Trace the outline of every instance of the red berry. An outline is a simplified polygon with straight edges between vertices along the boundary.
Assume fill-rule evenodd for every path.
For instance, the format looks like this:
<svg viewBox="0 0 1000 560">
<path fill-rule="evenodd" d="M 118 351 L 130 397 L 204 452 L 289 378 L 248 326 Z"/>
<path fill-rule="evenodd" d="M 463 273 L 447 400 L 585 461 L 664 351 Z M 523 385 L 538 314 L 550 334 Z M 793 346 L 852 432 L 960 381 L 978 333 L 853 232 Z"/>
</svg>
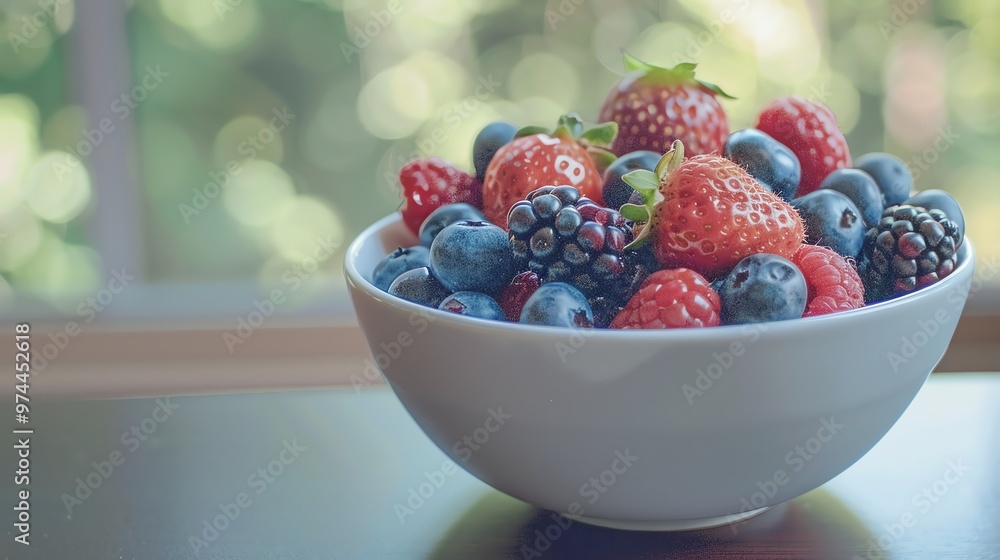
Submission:
<svg viewBox="0 0 1000 560">
<path fill-rule="evenodd" d="M 677 164 L 677 159 L 683 157 L 684 146 L 677 142 L 673 151 L 664 156 L 672 158 L 658 188 L 664 199 L 653 207 L 649 230 L 652 236 L 653 252 L 662 268 L 687 267 L 711 279 L 728 272 L 743 258 L 756 253 L 769 253 L 790 258 L 803 242 L 804 232 L 802 221 L 797 212 L 786 202 L 760 185 L 743 168 L 718 155 L 699 155 Z"/>
<path fill-rule="evenodd" d="M 807 307 L 803 317 L 820 315 L 864 307 L 864 288 L 858 273 L 852 264 L 834 251 L 825 247 L 804 244 L 800 247 L 791 260 L 802 272 L 806 280 L 808 291 Z"/>
<path fill-rule="evenodd" d="M 651 329 L 719 326 L 720 321 L 720 299 L 705 278 L 691 270 L 683 268 L 668 270 L 661 270 L 650 275 L 611 324 L 611 328 L 626 329 Z"/>
<path fill-rule="evenodd" d="M 585 196 L 601 204 L 603 179 L 590 157 L 586 148 L 570 135 L 552 136 L 546 134 L 536 134 L 513 139 L 495 154 L 487 169 L 483 184 L 483 211 L 487 219 L 506 229 L 508 212 L 513 204 L 524 199 L 527 194 L 541 187 L 568 185 L 575 187 Z"/>
<path fill-rule="evenodd" d="M 786 97 L 775 100 L 759 114 L 756 128 L 768 134 L 792 150 L 801 164 L 802 172 L 800 183 L 795 196 L 800 197 L 818 189 L 826 176 L 837 169 L 851 167 L 851 157 L 845 137 L 839 128 L 833 112 L 827 106 L 799 97 Z"/>
<path fill-rule="evenodd" d="M 728 119 L 716 96 L 723 93 L 718 88 L 695 80 L 693 64 L 682 64 L 670 69 L 656 67 L 626 56 L 626 66 L 634 72 L 627 75 L 610 91 L 601 108 L 599 122 L 615 121 L 620 129 L 611 149 L 617 155 L 640 150 L 650 150 L 661 154 L 668 150 L 674 140 L 682 140 L 689 155 L 721 153 L 729 133 Z"/>
<path fill-rule="evenodd" d="M 478 208 L 482 207 L 482 187 L 476 177 L 465 172 L 453 164 L 437 157 L 415 159 L 409 162 L 400 169 L 399 176 L 404 202 L 401 212 L 406 225 L 414 234 L 418 234 L 421 224 L 435 209 L 448 204 L 463 202 Z"/>
<path fill-rule="evenodd" d="M 521 312 L 525 303 L 530 297 L 540 286 L 540 281 L 538 275 L 530 271 L 519 273 L 515 276 L 509 285 L 502 290 L 497 298 L 497 300 L 508 321 L 518 322 L 520 319 Z"/>
</svg>

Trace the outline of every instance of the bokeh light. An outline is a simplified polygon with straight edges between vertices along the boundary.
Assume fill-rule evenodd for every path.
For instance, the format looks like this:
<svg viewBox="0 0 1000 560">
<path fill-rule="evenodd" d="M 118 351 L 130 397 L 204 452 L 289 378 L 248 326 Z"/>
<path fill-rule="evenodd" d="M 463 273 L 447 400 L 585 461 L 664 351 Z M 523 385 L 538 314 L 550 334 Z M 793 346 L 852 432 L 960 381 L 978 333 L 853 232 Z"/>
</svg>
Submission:
<svg viewBox="0 0 1000 560">
<path fill-rule="evenodd" d="M 223 194 L 223 200 L 227 210 L 235 219 L 244 225 L 252 227 L 260 227 L 273 223 L 282 211 L 284 204 L 294 196 L 295 190 L 291 179 L 287 173 L 273 163 L 263 160 L 252 160 L 239 167 L 239 172 L 232 179 Z"/>
<path fill-rule="evenodd" d="M 78 216 L 88 203 L 91 195 L 90 178 L 87 169 L 66 152 L 54 151 L 42 155 L 32 166 L 24 179 L 24 199 L 31 210 L 42 219 L 52 223 L 64 223 Z"/>
<path fill-rule="evenodd" d="M 315 258 L 316 252 L 322 252 L 328 244 L 341 245 L 344 240 L 344 228 L 337 214 L 322 201 L 316 198 L 307 196 L 300 196 L 288 200 L 280 206 L 272 231 L 274 245 L 280 255 L 292 262 L 299 262 L 311 257 Z"/>
</svg>

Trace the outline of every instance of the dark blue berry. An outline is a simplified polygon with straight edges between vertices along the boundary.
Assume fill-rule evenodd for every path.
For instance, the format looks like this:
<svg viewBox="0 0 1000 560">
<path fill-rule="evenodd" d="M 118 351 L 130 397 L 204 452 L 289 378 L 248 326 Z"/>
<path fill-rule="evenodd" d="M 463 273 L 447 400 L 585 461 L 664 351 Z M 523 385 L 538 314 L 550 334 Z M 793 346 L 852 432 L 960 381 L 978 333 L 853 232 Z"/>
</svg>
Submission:
<svg viewBox="0 0 1000 560">
<path fill-rule="evenodd" d="M 498 150 L 512 140 L 517 130 L 515 126 L 509 123 L 498 121 L 490 124 L 483 128 L 475 139 L 473 147 L 473 160 L 477 178 L 481 181 L 484 179 L 488 165 Z"/>
<path fill-rule="evenodd" d="M 938 189 L 930 189 L 919 192 L 905 201 L 906 205 L 922 207 L 928 210 L 935 209 L 942 211 L 958 228 L 958 240 L 964 239 L 965 231 L 965 222 L 962 210 L 957 200 L 951 195 L 945 191 Z"/>
<path fill-rule="evenodd" d="M 798 212 L 804 221 L 807 243 L 828 247 L 845 257 L 856 258 L 860 250 L 867 230 L 858 208 L 847 196 L 837 191 L 826 189 L 819 189 L 807 195 L 792 200 L 791 204 Z"/>
<path fill-rule="evenodd" d="M 662 155 L 652 151 L 635 151 L 623 155 L 615 160 L 607 169 L 604 174 L 602 195 L 607 206 L 613 209 L 618 209 L 627 202 L 636 191 L 622 180 L 623 175 L 636 170 L 646 170 L 653 171 Z"/>
<path fill-rule="evenodd" d="M 468 203 L 454 203 L 437 208 L 426 218 L 419 231 L 420 244 L 429 248 L 433 240 L 441 230 L 455 222 L 464 220 L 479 221 L 487 221 L 480 211 Z"/>
<path fill-rule="evenodd" d="M 860 170 L 843 168 L 834 171 L 827 176 L 819 188 L 838 191 L 852 200 L 858 208 L 867 227 L 871 227 L 877 224 L 881 217 L 883 208 L 881 191 L 872 177 L 868 174 Z"/>
<path fill-rule="evenodd" d="M 449 296 L 439 305 L 439 309 L 463 315 L 498 321 L 504 320 L 504 312 L 495 299 L 483 293 L 467 291 L 460 291 Z"/>
<path fill-rule="evenodd" d="M 471 291 L 495 294 L 507 285 L 516 273 L 512 247 L 506 232 L 502 229 L 486 221 L 459 221 L 443 229 L 433 241 L 430 250 L 430 268 L 443 285 L 453 292 Z"/>
<path fill-rule="evenodd" d="M 417 268 L 429 266 L 429 250 L 421 245 L 407 248 L 400 247 L 377 264 L 373 272 L 373 284 L 381 290 L 388 291 L 393 281 L 404 272 Z"/>
<path fill-rule="evenodd" d="M 576 328 L 592 328 L 594 324 L 594 317 L 590 306 L 585 296 L 573 286 L 560 282 L 550 282 L 539 287 L 526 302 L 521 313 L 520 322 L 529 324 Z"/>
<path fill-rule="evenodd" d="M 717 290 L 721 301 L 721 319 L 724 324 L 742 324 L 793 319 L 801 317 L 806 307 L 808 291 L 805 279 L 800 270 L 790 261 L 777 255 L 759 253 L 742 259 L 719 285 Z"/>
<path fill-rule="evenodd" d="M 390 286 L 388 292 L 393 295 L 425 306 L 437 308 L 451 293 L 437 280 L 428 267 L 421 267 L 404 272 L 395 279 Z"/>
<path fill-rule="evenodd" d="M 749 128 L 732 133 L 727 140 L 724 151 L 725 157 L 742 167 L 764 187 L 787 201 L 794 197 L 801 177 L 801 165 L 794 153 L 787 147 L 760 130 Z"/>
<path fill-rule="evenodd" d="M 873 177 L 883 196 L 883 205 L 887 207 L 901 204 L 909 197 L 912 186 L 912 177 L 904 162 L 891 154 L 875 152 L 863 155 L 854 161 L 854 168 L 862 170 Z"/>
</svg>

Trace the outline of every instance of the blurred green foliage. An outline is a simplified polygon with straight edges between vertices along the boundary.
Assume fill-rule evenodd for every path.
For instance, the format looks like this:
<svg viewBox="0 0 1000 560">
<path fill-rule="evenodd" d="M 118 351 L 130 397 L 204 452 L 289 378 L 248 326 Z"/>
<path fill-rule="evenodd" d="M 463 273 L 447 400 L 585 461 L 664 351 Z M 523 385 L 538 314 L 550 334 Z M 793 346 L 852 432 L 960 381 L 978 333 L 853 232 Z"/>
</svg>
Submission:
<svg viewBox="0 0 1000 560">
<path fill-rule="evenodd" d="M 497 118 L 525 124 L 550 124 L 568 110 L 593 119 L 606 92 L 622 72 L 621 49 L 663 66 L 686 60 L 698 62 L 700 76 L 723 87 L 738 99 L 724 101 L 733 130 L 751 125 L 756 111 L 773 97 L 795 93 L 821 101 L 833 108 L 856 156 L 869 150 L 896 153 L 915 170 L 917 188 L 945 188 L 960 198 L 981 257 L 995 259 L 999 250 L 1000 172 L 993 156 L 1000 147 L 1000 4 L 990 0 L 931 1 L 673 0 L 516 2 L 512 0 L 136 0 L 129 4 L 126 22 L 132 77 L 138 84 L 149 67 L 159 66 L 170 76 L 138 105 L 135 115 L 143 205 L 146 278 L 153 282 L 272 279 L 308 253 L 318 238 L 331 237 L 345 245 L 361 229 L 401 204 L 393 176 L 401 164 L 413 156 L 438 155 L 471 169 L 471 141 L 482 126 Z M 98 247 L 89 247 L 83 226 L 100 200 L 101 185 L 91 183 L 85 163 L 67 177 L 42 170 L 79 140 L 88 123 L 86 110 L 72 103 L 72 80 L 87 80 L 86 68 L 69 69 L 67 33 L 74 33 L 74 4 L 37 18 L 40 4 L 29 0 L 0 0 L 0 151 L 0 294 L 29 288 L 56 297 L 93 290 L 102 273 Z M 41 24 L 30 39 L 24 23 L 34 16 Z M 326 268 L 335 274 L 340 259 L 330 259 Z"/>
</svg>

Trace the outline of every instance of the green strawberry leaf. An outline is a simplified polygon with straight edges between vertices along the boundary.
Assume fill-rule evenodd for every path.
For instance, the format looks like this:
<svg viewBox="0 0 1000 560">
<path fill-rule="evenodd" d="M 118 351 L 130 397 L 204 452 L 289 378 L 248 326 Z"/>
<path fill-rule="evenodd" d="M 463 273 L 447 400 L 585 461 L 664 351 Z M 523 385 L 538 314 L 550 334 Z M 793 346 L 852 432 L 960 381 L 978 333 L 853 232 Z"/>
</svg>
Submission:
<svg viewBox="0 0 1000 560">
<path fill-rule="evenodd" d="M 695 78 L 696 63 L 688 62 L 679 63 L 671 68 L 659 67 L 640 60 L 623 50 L 622 54 L 625 66 L 629 72 L 640 71 L 646 73 L 642 80 L 654 83 L 668 85 L 687 83 L 693 82 L 724 98 L 735 99 L 735 97 L 729 94 L 715 84 L 703 81 Z"/>
<path fill-rule="evenodd" d="M 720 86 L 712 83 L 697 79 L 694 80 L 704 87 L 710 90 L 718 95 L 728 99 L 737 99 L 723 90 L 722 90 Z"/>
<path fill-rule="evenodd" d="M 555 136 L 567 136 L 573 138 L 579 138 L 583 132 L 583 120 L 575 113 L 569 113 L 560 117 L 558 121 L 557 126 L 553 134 Z"/>
<path fill-rule="evenodd" d="M 635 57 L 622 48 L 622 54 L 625 67 L 629 72 L 638 71 L 647 71 L 651 70 L 655 67 Z"/>
<path fill-rule="evenodd" d="M 545 127 L 534 125 L 530 125 L 521 128 L 515 132 L 515 138 L 521 138 L 519 137 L 529 136 L 537 134 L 547 134 L 551 132 L 551 130 Z"/>
<path fill-rule="evenodd" d="M 579 138 L 586 141 L 592 146 L 603 148 L 611 146 L 614 141 L 618 131 L 618 124 L 615 122 L 607 122 L 585 131 Z"/>
<path fill-rule="evenodd" d="M 652 220 L 646 222 L 642 228 L 631 243 L 627 244 L 624 248 L 626 250 L 637 250 L 642 248 L 650 241 L 652 230 Z"/>
<path fill-rule="evenodd" d="M 649 221 L 649 209 L 645 206 L 627 203 L 622 205 L 619 211 L 624 218 L 638 222 L 645 222 Z"/>
<path fill-rule="evenodd" d="M 597 168 L 599 172 L 603 173 L 617 158 L 615 154 L 603 148 L 597 147 L 588 147 L 588 153 L 591 159 Z"/>
<path fill-rule="evenodd" d="M 622 176 L 623 181 L 641 194 L 644 198 L 648 195 L 657 192 L 660 184 L 658 176 L 653 172 L 646 170 L 634 170 Z"/>
<path fill-rule="evenodd" d="M 684 148 L 681 140 L 675 140 L 672 144 L 671 149 L 664 154 L 658 162 L 655 168 L 654 173 L 657 178 L 658 184 L 663 181 L 665 177 L 678 167 L 683 162 L 684 154 Z"/>
</svg>

